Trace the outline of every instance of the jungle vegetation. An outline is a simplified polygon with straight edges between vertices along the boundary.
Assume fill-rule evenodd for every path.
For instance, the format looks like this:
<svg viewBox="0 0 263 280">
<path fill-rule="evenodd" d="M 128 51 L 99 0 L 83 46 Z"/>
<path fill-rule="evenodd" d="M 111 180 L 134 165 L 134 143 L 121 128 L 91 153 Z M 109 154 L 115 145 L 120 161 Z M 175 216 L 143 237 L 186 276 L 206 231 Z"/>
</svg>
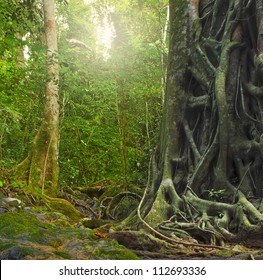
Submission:
<svg viewBox="0 0 263 280">
<path fill-rule="evenodd" d="M 76 223 L 81 221 L 82 226 L 98 229 L 128 246 L 127 240 L 141 240 L 141 229 L 156 247 L 163 245 L 172 248 L 211 248 L 220 250 L 231 244 L 242 244 L 262 248 L 263 220 L 263 139 L 263 103 L 263 2 L 259 0 L 119 0 L 26 0 L 8 1 L 0 0 L 0 19 L 1 23 L 0 42 L 0 183 L 1 197 L 16 197 L 29 207 L 63 213 Z"/>
</svg>

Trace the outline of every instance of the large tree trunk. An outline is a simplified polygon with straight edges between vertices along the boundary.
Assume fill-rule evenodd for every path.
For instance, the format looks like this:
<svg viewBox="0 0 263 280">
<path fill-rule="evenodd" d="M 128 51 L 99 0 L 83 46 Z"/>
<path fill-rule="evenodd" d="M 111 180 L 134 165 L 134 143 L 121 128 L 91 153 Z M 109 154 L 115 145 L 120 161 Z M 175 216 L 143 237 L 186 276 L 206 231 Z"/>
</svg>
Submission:
<svg viewBox="0 0 263 280">
<path fill-rule="evenodd" d="M 16 173 L 19 177 L 23 176 L 27 181 L 31 191 L 34 193 L 44 192 L 48 194 L 55 194 L 57 190 L 57 185 L 59 168 L 58 164 L 59 120 L 58 90 L 59 74 L 59 70 L 57 56 L 58 47 L 57 46 L 57 38 L 55 18 L 55 7 L 54 0 L 43 0 L 43 6 L 45 27 L 46 45 L 47 76 L 45 97 L 44 114 L 42 123 L 35 137 L 31 151 L 26 159 L 16 167 Z"/>
<path fill-rule="evenodd" d="M 153 174 L 152 183 L 146 193 L 141 210 L 142 217 L 147 224 L 166 235 L 193 238 L 205 243 L 242 242 L 263 246 L 262 236 L 263 232 L 262 200 L 263 190 L 263 142 L 262 138 L 263 130 L 263 85 L 263 1 L 235 0 L 170 0 L 170 48 L 167 78 L 167 86 L 160 137 L 153 160 Z"/>
</svg>

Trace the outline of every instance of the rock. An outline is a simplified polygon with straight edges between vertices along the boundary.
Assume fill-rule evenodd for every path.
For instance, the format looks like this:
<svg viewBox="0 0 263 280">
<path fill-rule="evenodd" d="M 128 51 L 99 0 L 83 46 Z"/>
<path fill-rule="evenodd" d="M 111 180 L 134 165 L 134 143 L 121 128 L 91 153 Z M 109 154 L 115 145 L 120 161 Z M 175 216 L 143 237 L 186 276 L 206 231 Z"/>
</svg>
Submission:
<svg viewBox="0 0 263 280">
<path fill-rule="evenodd" d="M 20 200 L 16 198 L 6 197 L 2 197 L 0 200 L 0 206 L 3 206 L 9 208 L 15 207 L 17 208 L 21 208 L 21 200 Z"/>
<path fill-rule="evenodd" d="M 241 253 L 243 254 L 239 254 L 235 256 L 229 258 L 229 259 L 234 260 L 254 260 L 254 256 L 252 254 L 248 253 Z"/>
<path fill-rule="evenodd" d="M 94 229 L 106 224 L 110 222 L 109 221 L 100 219 L 84 218 L 80 221 L 80 224 L 87 228 Z"/>
<path fill-rule="evenodd" d="M 118 232 L 113 232 L 108 234 L 108 238 L 112 238 L 116 240 L 121 244 L 132 250 L 138 250 L 155 251 L 155 252 L 161 249 L 162 246 L 163 245 L 150 235 L 144 232 L 136 231 L 116 231 Z"/>
<path fill-rule="evenodd" d="M 117 259 L 121 260 L 132 259 L 139 259 L 134 253 L 114 240 L 104 239 L 98 237 L 93 230 L 86 228 L 83 229 L 70 227 L 56 223 L 41 222 L 35 215 L 22 211 L 9 212 L 1 214 L 0 223 L 0 259 L 13 260 L 26 260 L 33 259 L 37 260 L 50 259 L 73 259 L 77 260 L 96 259 Z M 60 219 L 56 212 L 50 215 Z"/>
<path fill-rule="evenodd" d="M 8 210 L 4 208 L 0 207 L 0 214 L 6 213 Z"/>
</svg>

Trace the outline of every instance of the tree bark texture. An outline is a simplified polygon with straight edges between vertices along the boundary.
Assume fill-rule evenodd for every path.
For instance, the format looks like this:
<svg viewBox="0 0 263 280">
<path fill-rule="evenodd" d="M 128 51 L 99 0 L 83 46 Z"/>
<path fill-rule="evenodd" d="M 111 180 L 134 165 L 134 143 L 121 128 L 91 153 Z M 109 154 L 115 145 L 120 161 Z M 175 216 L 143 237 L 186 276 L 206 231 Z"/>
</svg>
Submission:
<svg viewBox="0 0 263 280">
<path fill-rule="evenodd" d="M 57 55 L 58 49 L 55 16 L 55 7 L 54 0 L 43 0 L 43 5 L 46 45 L 46 64 L 47 70 L 45 100 L 43 119 L 42 123 L 34 139 L 32 148 L 27 158 L 17 166 L 16 170 L 17 174 L 23 174 L 28 182 L 28 185 L 33 192 L 37 192 L 42 191 L 42 193 L 52 194 L 56 193 L 59 169 L 58 162 L 59 124 L 59 106 L 58 102 L 59 78 L 59 69 Z"/>
<path fill-rule="evenodd" d="M 159 141 L 152 162 L 153 177 L 151 186 L 147 189 L 145 198 L 142 204 L 142 216 L 146 222 L 157 230 L 169 236 L 178 236 L 184 238 L 195 238 L 200 242 L 221 244 L 225 242 L 243 242 L 263 247 L 263 241 L 259 238 L 263 233 L 263 206 L 262 202 L 263 190 L 263 107 L 263 34 L 263 1 L 239 0 L 170 0 L 170 45 L 167 76 L 167 86 Z"/>
</svg>

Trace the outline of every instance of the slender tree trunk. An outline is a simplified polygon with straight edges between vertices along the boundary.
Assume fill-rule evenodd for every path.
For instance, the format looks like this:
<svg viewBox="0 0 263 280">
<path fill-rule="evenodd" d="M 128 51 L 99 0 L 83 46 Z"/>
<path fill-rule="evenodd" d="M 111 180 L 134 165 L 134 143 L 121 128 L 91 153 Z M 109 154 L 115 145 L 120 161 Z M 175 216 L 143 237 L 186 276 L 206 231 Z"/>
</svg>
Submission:
<svg viewBox="0 0 263 280">
<path fill-rule="evenodd" d="M 27 180 L 30 191 L 39 193 L 40 189 L 42 193 L 55 194 L 57 190 L 57 185 L 59 169 L 58 162 L 59 124 L 59 110 L 58 97 L 59 69 L 57 55 L 58 50 L 57 43 L 57 38 L 55 16 L 55 7 L 54 0 L 43 0 L 44 21 L 45 25 L 46 49 L 47 75 L 46 85 L 45 100 L 43 119 L 42 123 L 34 139 L 32 148 L 27 158 L 16 167 L 16 172 L 19 177 L 23 176 Z"/>
<path fill-rule="evenodd" d="M 169 6 L 168 4 L 167 8 L 165 24 L 163 30 L 162 46 L 161 57 L 161 63 L 162 71 L 163 75 L 161 79 L 162 89 L 162 101 L 164 104 L 165 95 L 166 77 L 167 73 L 167 69 L 166 64 L 164 60 L 165 54 L 166 56 L 166 51 L 167 47 L 166 45 L 168 29 L 169 21 Z"/>
</svg>

